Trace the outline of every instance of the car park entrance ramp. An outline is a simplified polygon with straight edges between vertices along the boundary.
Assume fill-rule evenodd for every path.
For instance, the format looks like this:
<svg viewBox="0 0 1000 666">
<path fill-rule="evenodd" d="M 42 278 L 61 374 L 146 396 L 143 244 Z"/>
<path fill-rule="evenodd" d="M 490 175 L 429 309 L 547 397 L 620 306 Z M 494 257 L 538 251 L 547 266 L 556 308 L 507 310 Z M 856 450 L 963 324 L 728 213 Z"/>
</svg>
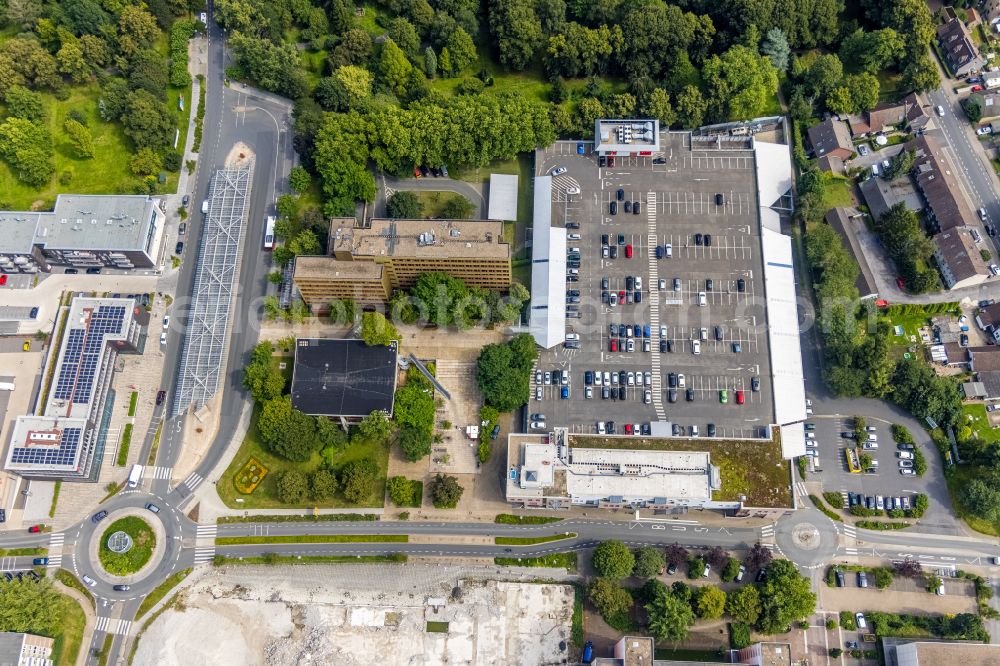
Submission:
<svg viewBox="0 0 1000 666">
<path fill-rule="evenodd" d="M 566 281 L 567 267 L 566 246 L 567 240 L 565 228 L 552 228 L 552 176 L 538 176 L 534 182 L 534 198 L 532 280 L 530 319 L 530 332 L 539 346 L 549 349 L 565 341 L 566 315 Z"/>
<path fill-rule="evenodd" d="M 228 336 L 228 327 L 252 180 L 253 160 L 240 165 L 219 170 L 212 179 L 209 189 L 208 211 L 205 215 L 186 332 L 183 341 L 176 399 L 172 403 L 171 416 L 177 416 L 192 406 L 197 411 L 214 396 L 218 388 Z"/>
</svg>

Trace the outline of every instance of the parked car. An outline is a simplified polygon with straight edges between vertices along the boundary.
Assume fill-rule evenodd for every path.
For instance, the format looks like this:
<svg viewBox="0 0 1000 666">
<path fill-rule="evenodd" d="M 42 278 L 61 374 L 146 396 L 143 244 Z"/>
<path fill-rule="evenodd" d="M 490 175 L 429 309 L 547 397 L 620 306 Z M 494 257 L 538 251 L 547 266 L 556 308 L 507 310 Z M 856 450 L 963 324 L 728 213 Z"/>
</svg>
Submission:
<svg viewBox="0 0 1000 666">
<path fill-rule="evenodd" d="M 860 144 L 858 147 L 858 152 L 860 156 L 866 156 L 871 152 L 866 144 Z"/>
</svg>

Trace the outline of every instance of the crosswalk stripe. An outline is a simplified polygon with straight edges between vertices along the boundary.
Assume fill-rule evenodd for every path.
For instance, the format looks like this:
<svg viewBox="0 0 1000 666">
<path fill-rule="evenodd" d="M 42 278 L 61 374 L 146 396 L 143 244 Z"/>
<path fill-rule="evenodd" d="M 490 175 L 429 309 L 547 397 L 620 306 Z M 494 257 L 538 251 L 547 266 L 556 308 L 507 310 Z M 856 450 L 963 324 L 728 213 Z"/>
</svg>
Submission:
<svg viewBox="0 0 1000 666">
<path fill-rule="evenodd" d="M 197 535 L 199 538 L 206 537 L 215 538 L 217 534 L 218 525 L 197 525 Z"/>
<path fill-rule="evenodd" d="M 161 466 L 149 466 L 145 468 L 144 475 L 157 480 L 168 480 L 172 473 L 172 468 Z"/>
<path fill-rule="evenodd" d="M 189 490 L 194 491 L 197 487 L 204 479 L 197 473 L 192 473 L 184 482 L 184 484 Z"/>
<path fill-rule="evenodd" d="M 212 561 L 215 555 L 215 547 L 209 548 L 197 548 L 195 551 L 194 563 L 199 564 Z"/>
</svg>

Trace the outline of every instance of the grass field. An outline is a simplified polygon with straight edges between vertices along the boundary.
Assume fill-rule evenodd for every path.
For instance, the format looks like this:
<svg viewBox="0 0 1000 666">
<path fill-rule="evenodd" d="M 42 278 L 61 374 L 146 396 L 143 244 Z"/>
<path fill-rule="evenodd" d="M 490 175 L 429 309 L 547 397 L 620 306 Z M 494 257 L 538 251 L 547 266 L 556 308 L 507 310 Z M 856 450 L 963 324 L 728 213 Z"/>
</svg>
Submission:
<svg viewBox="0 0 1000 666">
<path fill-rule="evenodd" d="M 557 553 L 536 557 L 525 557 L 521 558 L 513 557 L 497 557 L 493 559 L 496 565 L 503 566 L 543 567 L 554 568 L 564 568 L 571 572 L 577 569 L 577 554 L 574 552 L 565 552 L 563 553 Z"/>
<path fill-rule="evenodd" d="M 448 633 L 449 622 L 441 621 L 426 621 L 426 632 L 431 633 Z"/>
<path fill-rule="evenodd" d="M 188 568 L 174 574 L 164 581 L 150 592 L 142 601 L 136 614 L 137 618 L 142 616 L 154 606 L 185 578 L 191 573 L 192 569 Z"/>
<path fill-rule="evenodd" d="M 449 202 L 456 199 L 465 199 L 462 195 L 453 192 L 435 191 L 416 191 L 414 193 L 423 207 L 423 217 L 427 219 L 442 218 L 442 211 Z"/>
<path fill-rule="evenodd" d="M 556 541 L 575 538 L 577 533 L 567 533 L 563 534 L 533 537 L 495 537 L 495 543 L 498 545 L 531 545 Z"/>
<path fill-rule="evenodd" d="M 995 429 L 990 426 L 984 404 L 963 404 L 962 411 L 961 425 L 967 425 L 973 430 L 974 436 L 986 442 L 993 443 L 1000 441 L 1000 428 Z"/>
<path fill-rule="evenodd" d="M 388 447 L 382 444 L 363 441 L 346 446 L 343 450 L 333 453 L 329 460 L 331 467 L 339 470 L 346 462 L 371 457 L 379 470 L 379 478 L 372 493 L 366 501 L 356 505 L 348 502 L 339 493 L 329 500 L 318 502 L 308 501 L 297 504 L 284 504 L 277 497 L 277 481 L 284 470 L 297 468 L 307 474 L 317 469 L 325 462 L 322 453 L 315 453 L 304 463 L 291 462 L 272 453 L 262 444 L 256 424 L 260 408 L 255 406 L 251 426 L 238 453 L 217 483 L 217 493 L 228 507 L 243 509 L 300 508 L 379 507 L 384 505 L 386 471 L 388 463 Z M 255 457 L 270 471 L 251 495 L 242 495 L 236 489 L 233 482 L 234 477 L 249 457 Z M 238 503 L 237 498 L 245 500 Z"/>
<path fill-rule="evenodd" d="M 115 521 L 103 532 L 100 543 L 99 557 L 101 563 L 105 570 L 112 574 L 121 576 L 138 572 L 149 560 L 155 546 L 155 536 L 147 522 L 136 516 L 128 516 Z M 122 553 L 117 553 L 110 550 L 107 546 L 108 538 L 117 531 L 122 531 L 131 536 L 133 544 L 129 551 Z"/>
<path fill-rule="evenodd" d="M 853 206 L 855 202 L 852 195 L 853 186 L 850 180 L 828 173 L 823 173 L 824 181 L 823 206 L 824 210 L 836 207 L 846 207 Z"/>
<path fill-rule="evenodd" d="M 51 658 L 54 664 L 58 666 L 72 666 L 76 663 L 79 652 L 81 648 L 86 621 L 85 613 L 77 601 L 67 595 L 60 595 L 65 607 L 61 624 L 61 631 L 54 637 L 55 641 Z"/>
</svg>

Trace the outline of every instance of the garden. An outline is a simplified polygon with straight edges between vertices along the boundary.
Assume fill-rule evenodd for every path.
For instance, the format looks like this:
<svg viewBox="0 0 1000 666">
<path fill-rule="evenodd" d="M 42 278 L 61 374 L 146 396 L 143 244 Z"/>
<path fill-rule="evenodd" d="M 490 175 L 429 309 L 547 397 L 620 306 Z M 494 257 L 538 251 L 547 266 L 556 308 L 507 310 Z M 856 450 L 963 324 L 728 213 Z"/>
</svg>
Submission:
<svg viewBox="0 0 1000 666">
<path fill-rule="evenodd" d="M 99 557 L 102 566 L 108 573 L 118 576 L 125 576 L 135 573 L 149 562 L 156 544 L 155 536 L 150 525 L 144 520 L 136 516 L 128 516 L 113 522 L 103 533 L 100 540 Z M 109 537 L 118 532 L 124 532 L 131 540 L 131 547 L 124 552 L 114 552 L 108 545 Z"/>
<path fill-rule="evenodd" d="M 251 456 L 247 461 L 234 476 L 234 484 L 237 491 L 245 495 L 249 495 L 253 493 L 269 471 L 260 461 Z"/>
</svg>

